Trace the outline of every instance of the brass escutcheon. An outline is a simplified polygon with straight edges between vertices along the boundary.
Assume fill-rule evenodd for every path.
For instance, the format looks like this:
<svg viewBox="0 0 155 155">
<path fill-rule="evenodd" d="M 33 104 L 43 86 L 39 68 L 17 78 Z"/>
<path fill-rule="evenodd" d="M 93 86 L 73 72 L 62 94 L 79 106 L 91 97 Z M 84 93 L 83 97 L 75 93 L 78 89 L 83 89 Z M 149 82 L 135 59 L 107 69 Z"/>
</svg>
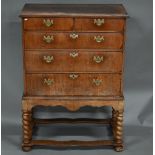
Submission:
<svg viewBox="0 0 155 155">
<path fill-rule="evenodd" d="M 70 74 L 69 77 L 70 78 L 74 80 L 74 79 L 78 78 L 78 75 L 76 74 Z"/>
<path fill-rule="evenodd" d="M 70 38 L 75 39 L 79 38 L 78 37 L 78 34 L 74 33 L 72 33 L 71 35 L 70 33 Z"/>
<path fill-rule="evenodd" d="M 72 52 L 71 51 L 70 56 L 74 58 L 78 56 L 78 52 Z"/>
</svg>

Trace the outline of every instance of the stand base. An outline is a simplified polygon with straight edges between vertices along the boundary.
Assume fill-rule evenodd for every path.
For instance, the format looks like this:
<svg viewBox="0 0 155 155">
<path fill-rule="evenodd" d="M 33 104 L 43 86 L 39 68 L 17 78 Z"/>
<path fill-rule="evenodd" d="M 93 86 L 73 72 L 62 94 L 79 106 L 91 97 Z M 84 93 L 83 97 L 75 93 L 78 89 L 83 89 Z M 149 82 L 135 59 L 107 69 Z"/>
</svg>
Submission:
<svg viewBox="0 0 155 155">
<path fill-rule="evenodd" d="M 58 102 L 54 102 L 50 100 L 44 100 L 40 99 L 34 100 L 27 99 L 29 100 L 23 100 L 23 142 L 22 147 L 23 151 L 30 151 L 32 148 L 32 146 L 43 146 L 64 147 L 73 147 L 77 146 L 82 147 L 87 147 L 108 146 L 113 146 L 115 151 L 119 152 L 123 151 L 123 144 L 122 135 L 123 125 L 122 127 L 123 121 L 123 114 L 124 102 L 115 100 L 115 101 L 110 100 L 108 101 L 100 101 L 102 100 L 96 101 L 92 101 L 84 100 L 79 102 L 79 104 L 72 105 L 68 105 L 68 102 L 63 100 Z M 32 139 L 33 127 L 40 124 L 56 124 L 58 123 L 77 124 L 85 123 L 83 124 L 90 123 L 108 125 L 112 125 L 113 136 L 113 140 L 106 140 L 86 141 L 82 141 L 74 140 L 66 141 L 46 140 L 34 140 Z M 74 111 L 79 109 L 80 107 L 80 103 L 83 105 L 88 105 L 100 107 L 103 106 L 111 106 L 113 110 L 112 111 L 112 118 L 108 119 L 88 119 L 84 118 L 76 119 L 67 119 L 62 118 L 56 119 L 34 119 L 32 116 L 32 111 L 33 107 L 38 106 L 48 106 L 65 105 L 68 110 Z"/>
</svg>

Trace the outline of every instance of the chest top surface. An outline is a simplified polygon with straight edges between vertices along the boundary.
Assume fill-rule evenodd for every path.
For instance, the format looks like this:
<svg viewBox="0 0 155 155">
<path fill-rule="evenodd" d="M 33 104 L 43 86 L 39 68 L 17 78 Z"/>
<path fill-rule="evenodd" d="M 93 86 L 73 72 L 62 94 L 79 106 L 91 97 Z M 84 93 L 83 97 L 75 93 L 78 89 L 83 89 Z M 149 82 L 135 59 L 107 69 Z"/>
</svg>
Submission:
<svg viewBox="0 0 155 155">
<path fill-rule="evenodd" d="M 124 18 L 128 16 L 128 15 L 123 5 L 121 4 L 25 4 L 20 15 L 20 17 L 30 17 L 55 16 L 64 16 L 62 17 L 69 16 L 89 16 L 95 16 L 114 17 L 119 17 Z"/>
</svg>

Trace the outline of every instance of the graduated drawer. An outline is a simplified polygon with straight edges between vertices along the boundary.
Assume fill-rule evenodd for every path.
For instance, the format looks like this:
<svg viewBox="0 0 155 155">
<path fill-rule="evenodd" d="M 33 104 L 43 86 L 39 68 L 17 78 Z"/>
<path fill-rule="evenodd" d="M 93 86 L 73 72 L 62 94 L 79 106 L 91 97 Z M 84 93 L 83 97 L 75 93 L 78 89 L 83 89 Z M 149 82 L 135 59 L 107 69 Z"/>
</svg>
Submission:
<svg viewBox="0 0 155 155">
<path fill-rule="evenodd" d="M 124 19 L 114 18 L 76 18 L 75 21 L 75 30 L 80 31 L 123 31 L 124 29 L 125 22 Z"/>
<path fill-rule="evenodd" d="M 26 74 L 25 78 L 26 82 L 26 86 L 25 95 L 29 95 L 33 96 L 37 95 L 41 96 L 42 95 L 46 96 L 59 95 L 85 95 L 99 95 L 103 96 L 116 95 L 120 95 L 120 91 L 121 77 L 119 74 L 75 74 L 69 73 L 71 74 Z"/>
<path fill-rule="evenodd" d="M 70 48 L 88 49 L 92 49 L 98 48 L 103 49 L 101 48 L 116 49 L 121 49 L 123 45 L 123 37 L 122 33 L 57 33 L 37 32 L 30 32 L 26 31 L 25 34 L 24 41 L 24 45 L 25 49 L 60 49 L 65 48 L 63 49 Z"/>
<path fill-rule="evenodd" d="M 73 24 L 73 19 L 71 18 L 24 18 L 23 23 L 24 29 L 27 30 L 48 30 L 46 31 L 51 30 L 49 31 L 55 30 L 53 31 L 60 30 L 72 30 L 73 28 L 74 22 Z"/>
<path fill-rule="evenodd" d="M 81 71 L 88 72 L 121 72 L 122 70 L 122 61 L 123 57 L 122 56 L 122 52 L 112 52 L 110 51 L 106 52 L 95 50 L 90 50 L 92 51 L 86 50 L 69 50 L 65 49 L 67 50 L 58 50 L 30 51 L 25 51 L 25 67 L 27 72 L 75 72 L 73 71 L 79 72 L 83 72 Z"/>
</svg>

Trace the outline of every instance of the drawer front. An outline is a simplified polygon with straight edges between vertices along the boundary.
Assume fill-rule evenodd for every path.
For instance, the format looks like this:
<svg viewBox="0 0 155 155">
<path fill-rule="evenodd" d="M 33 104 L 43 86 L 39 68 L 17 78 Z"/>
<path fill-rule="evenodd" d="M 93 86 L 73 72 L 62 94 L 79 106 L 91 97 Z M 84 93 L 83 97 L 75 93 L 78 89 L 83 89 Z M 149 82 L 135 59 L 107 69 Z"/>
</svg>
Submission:
<svg viewBox="0 0 155 155">
<path fill-rule="evenodd" d="M 96 96 L 100 95 L 103 96 L 107 96 L 120 95 L 120 90 L 121 78 L 119 74 L 26 74 L 26 88 L 25 95 L 37 95 L 52 96 L 57 95 L 55 96 L 64 95 L 91 95 Z"/>
<path fill-rule="evenodd" d="M 47 51 L 25 51 L 25 63 L 26 71 L 29 72 L 75 72 L 73 71 L 80 72 L 121 72 L 122 70 L 122 61 L 123 57 L 122 56 L 122 52 L 106 52 L 95 50 L 91 51 L 87 50 L 51 50 Z"/>
<path fill-rule="evenodd" d="M 124 26 L 125 22 L 123 19 L 114 19 L 110 18 L 112 19 L 104 18 L 106 19 L 102 18 L 78 18 L 76 19 L 75 20 L 75 30 L 80 31 L 122 31 L 124 30 Z"/>
<path fill-rule="evenodd" d="M 25 37 L 24 39 L 25 43 L 24 45 L 25 49 L 58 49 L 65 48 L 63 49 L 70 48 L 89 49 L 93 49 L 97 48 L 101 49 L 105 48 L 110 49 L 121 49 L 123 46 L 123 37 L 122 33 L 75 33 L 54 33 L 36 32 L 25 32 Z"/>
<path fill-rule="evenodd" d="M 73 28 L 73 19 L 71 18 L 25 18 L 23 22 L 24 22 L 24 29 L 27 30 L 51 30 L 49 31 L 55 30 L 53 31 L 60 30 L 72 30 Z"/>
</svg>

